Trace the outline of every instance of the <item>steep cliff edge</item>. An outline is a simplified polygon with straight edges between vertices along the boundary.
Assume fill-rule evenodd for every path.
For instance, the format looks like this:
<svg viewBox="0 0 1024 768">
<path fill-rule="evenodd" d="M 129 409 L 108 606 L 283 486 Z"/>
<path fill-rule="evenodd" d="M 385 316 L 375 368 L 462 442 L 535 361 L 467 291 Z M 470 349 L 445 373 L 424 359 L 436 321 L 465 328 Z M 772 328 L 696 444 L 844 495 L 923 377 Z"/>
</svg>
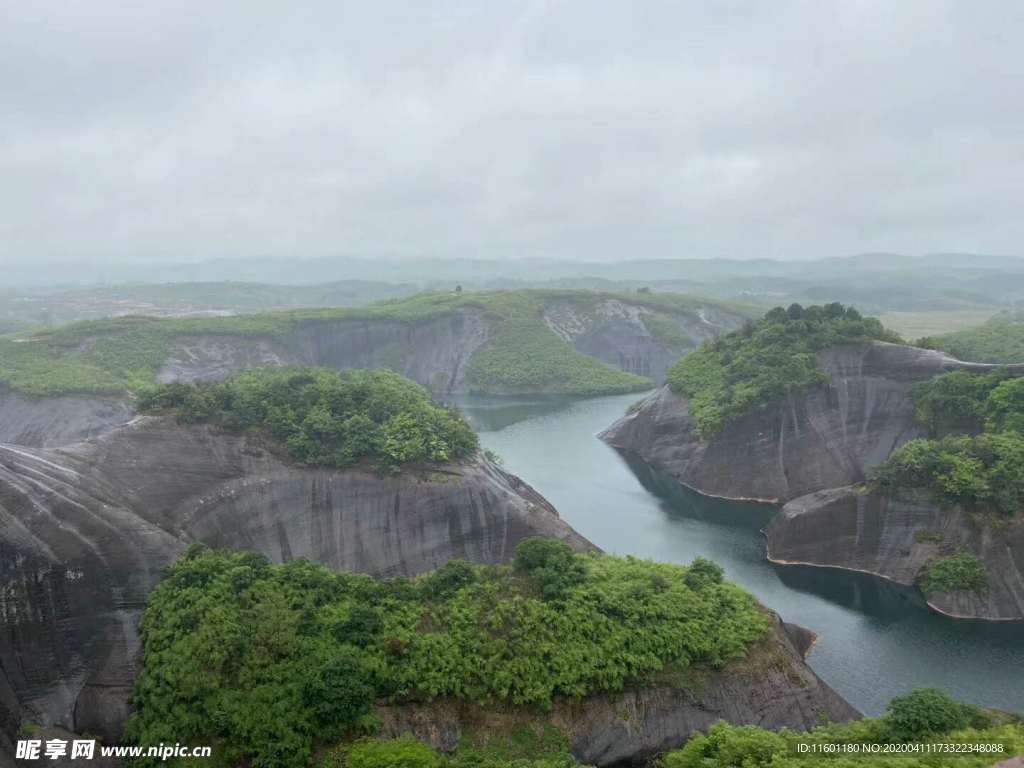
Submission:
<svg viewBox="0 0 1024 768">
<path fill-rule="evenodd" d="M 557 537 L 582 550 L 592 546 L 567 525 L 538 493 L 482 456 L 383 476 L 360 469 L 343 471 L 301 467 L 280 457 L 259 438 L 227 434 L 206 426 L 183 427 L 163 418 L 141 417 L 94 440 L 52 451 L 0 445 L 0 572 L 3 637 L 0 641 L 0 666 L 19 702 L 22 722 L 59 725 L 116 739 L 123 724 L 138 657 L 137 622 L 162 569 L 192 542 L 259 551 L 277 562 L 305 556 L 336 568 L 382 575 L 419 573 L 459 557 L 491 564 L 509 559 L 517 541 L 530 536 Z"/>
<path fill-rule="evenodd" d="M 952 370 L 990 370 L 992 366 L 962 362 L 935 351 L 881 342 L 830 347 L 817 354 L 818 365 L 828 375 L 829 383 L 805 393 L 791 395 L 755 409 L 730 422 L 708 439 L 701 438 L 686 399 L 664 386 L 599 435 L 607 444 L 635 455 L 695 490 L 713 496 L 783 502 L 820 490 L 862 482 L 871 468 L 884 461 L 901 444 L 927 433 L 915 420 L 910 388 L 915 383 Z"/>
<path fill-rule="evenodd" d="M 583 764 L 598 766 L 641 764 L 658 754 L 677 747 L 719 720 L 768 728 L 810 729 L 825 721 L 846 722 L 860 715 L 810 670 L 790 635 L 801 636 L 808 631 L 782 622 L 773 616 L 774 625 L 770 634 L 750 649 L 745 659 L 720 671 L 691 669 L 682 678 L 629 689 L 621 693 L 590 697 L 582 700 L 558 700 L 549 713 L 511 709 L 491 711 L 453 701 L 440 700 L 426 704 L 380 707 L 376 711 L 382 722 L 382 735 L 389 738 L 409 733 L 443 751 L 453 749 L 470 733 L 487 733 L 499 738 L 525 726 L 533 729 L 546 724 L 556 727 L 565 737 L 575 758 Z"/>
<path fill-rule="evenodd" d="M 766 528 L 769 560 L 782 564 L 806 564 L 868 572 L 912 588 L 919 581 L 922 571 L 931 560 L 964 552 L 975 555 L 987 571 L 987 588 L 980 590 L 961 590 L 926 595 L 927 602 L 933 609 L 954 617 L 996 620 L 1024 620 L 1024 525 L 1019 520 L 996 526 L 976 523 L 960 506 L 944 506 L 925 493 L 896 499 L 855 487 L 844 487 L 810 494 L 790 501 Z"/>
</svg>

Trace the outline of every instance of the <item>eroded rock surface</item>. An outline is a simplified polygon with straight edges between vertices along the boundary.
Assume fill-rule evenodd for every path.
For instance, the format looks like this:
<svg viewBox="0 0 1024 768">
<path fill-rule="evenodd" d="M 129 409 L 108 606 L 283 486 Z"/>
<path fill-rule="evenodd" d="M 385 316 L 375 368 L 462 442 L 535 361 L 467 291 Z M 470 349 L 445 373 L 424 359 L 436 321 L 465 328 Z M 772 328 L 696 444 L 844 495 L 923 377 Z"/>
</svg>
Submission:
<svg viewBox="0 0 1024 768">
<path fill-rule="evenodd" d="M 43 397 L 30 396 L 0 389 L 0 443 L 11 443 L 41 447 L 53 447 L 94 437 L 129 421 L 134 414 L 128 396 L 112 396 L 77 394 Z"/>
<path fill-rule="evenodd" d="M 988 575 L 988 590 L 983 595 L 969 590 L 928 596 L 928 602 L 934 609 L 958 618 L 978 618 L 994 620 L 1024 620 L 1024 522 L 997 526 L 977 524 L 961 507 L 944 507 L 927 495 L 897 499 L 867 492 L 858 487 L 845 487 L 810 494 L 791 501 L 772 520 L 766 530 L 769 560 L 782 564 L 804 564 L 841 568 L 874 574 L 906 586 L 913 586 L 922 568 L 930 559 L 968 551 L 984 562 Z"/>
<path fill-rule="evenodd" d="M 651 379 L 659 385 L 665 381 L 668 370 L 680 356 L 694 349 L 704 342 L 741 326 L 744 318 L 711 305 L 700 307 L 692 311 L 658 312 L 660 320 L 674 327 L 675 343 L 652 331 L 652 318 L 656 313 L 649 308 L 615 299 L 608 299 L 598 304 L 592 312 L 583 313 L 571 302 L 554 302 L 545 309 L 544 319 L 549 328 L 578 351 L 601 360 L 611 366 Z"/>
<path fill-rule="evenodd" d="M 369 470 L 338 471 L 297 466 L 272 452 L 259 438 L 226 434 L 206 426 L 183 427 L 165 419 L 142 417 L 95 440 L 52 451 L 0 444 L 0 719 L 10 737 L 11 714 L 5 714 L 5 678 L 19 703 L 21 721 L 98 734 L 117 742 L 139 657 L 138 620 L 162 569 L 192 542 L 261 552 L 276 562 L 305 557 L 337 569 L 361 571 L 377 575 L 414 574 L 435 568 L 455 557 L 491 564 L 509 560 L 518 541 L 529 536 L 557 537 L 582 550 L 593 546 L 557 517 L 557 513 L 534 489 L 482 457 L 382 477 Z"/>
</svg>

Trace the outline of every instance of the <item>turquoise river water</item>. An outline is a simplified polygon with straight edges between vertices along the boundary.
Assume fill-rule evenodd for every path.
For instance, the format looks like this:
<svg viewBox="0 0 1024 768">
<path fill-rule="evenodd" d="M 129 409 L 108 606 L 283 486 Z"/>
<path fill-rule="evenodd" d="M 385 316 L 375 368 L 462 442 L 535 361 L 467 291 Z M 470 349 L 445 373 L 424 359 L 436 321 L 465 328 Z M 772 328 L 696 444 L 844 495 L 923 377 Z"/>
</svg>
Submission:
<svg viewBox="0 0 1024 768">
<path fill-rule="evenodd" d="M 774 511 L 774 507 L 709 499 L 684 490 L 669 479 L 623 457 L 597 439 L 596 434 L 617 419 L 638 395 L 581 399 L 547 398 L 525 399 L 461 398 L 458 403 L 480 434 L 483 445 L 501 456 L 506 468 L 522 477 L 550 500 L 567 522 L 607 552 L 685 563 L 700 555 L 721 563 L 729 578 L 743 585 L 786 620 L 805 626 L 821 635 L 808 660 L 816 672 L 850 702 L 866 714 L 881 714 L 888 699 L 917 687 L 937 686 L 964 700 L 1014 711 L 1024 711 L 1024 625 L 1002 623 L 956 622 L 929 612 L 909 590 L 902 590 L 867 576 L 825 569 L 776 567 L 767 562 L 761 529 Z"/>
</svg>

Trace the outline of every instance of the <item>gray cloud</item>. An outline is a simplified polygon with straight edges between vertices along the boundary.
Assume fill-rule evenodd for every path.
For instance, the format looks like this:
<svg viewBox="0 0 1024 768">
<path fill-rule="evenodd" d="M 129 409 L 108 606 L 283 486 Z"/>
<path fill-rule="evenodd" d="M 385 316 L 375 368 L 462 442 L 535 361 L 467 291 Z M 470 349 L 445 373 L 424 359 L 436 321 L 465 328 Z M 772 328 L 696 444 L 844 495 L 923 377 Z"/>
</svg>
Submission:
<svg viewBox="0 0 1024 768">
<path fill-rule="evenodd" d="M 603 2 L 576 0 L 525 3 L 331 2 L 19 2 L 0 2 L 0 260 L 357 255 L 548 256 L 591 259 L 712 256 L 805 258 L 869 250 L 1021 252 L 1024 241 L 1024 50 L 1024 5 L 1007 0 L 982 3 L 933 0 L 821 2 Z"/>
</svg>

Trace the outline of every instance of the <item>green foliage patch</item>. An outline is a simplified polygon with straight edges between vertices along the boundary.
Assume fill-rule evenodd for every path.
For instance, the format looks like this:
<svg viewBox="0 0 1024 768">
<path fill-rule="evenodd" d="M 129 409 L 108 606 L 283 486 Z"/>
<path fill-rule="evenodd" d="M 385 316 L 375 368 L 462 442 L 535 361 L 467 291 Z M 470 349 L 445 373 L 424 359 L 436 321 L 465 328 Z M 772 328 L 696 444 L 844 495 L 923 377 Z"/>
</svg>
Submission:
<svg viewBox="0 0 1024 768">
<path fill-rule="evenodd" d="M 978 432 L 985 428 L 987 419 L 991 419 L 993 428 L 1001 428 L 1015 413 L 1024 414 L 1024 379 L 1015 380 L 1006 369 L 998 369 L 984 374 L 965 371 L 954 371 L 914 385 L 910 392 L 915 404 L 915 418 L 927 427 L 931 435 L 938 436 L 956 432 Z"/>
<path fill-rule="evenodd" d="M 965 436 L 948 436 L 938 440 L 920 439 L 912 440 L 895 451 L 887 461 L 875 468 L 872 478 L 873 488 L 893 496 L 910 489 L 928 490 L 935 494 L 941 503 L 962 505 L 969 510 L 982 513 L 993 511 L 1006 519 L 1016 517 L 1024 508 L 1024 435 L 1016 431 Z"/>
<path fill-rule="evenodd" d="M 918 343 L 922 346 L 942 350 L 961 360 L 988 363 L 1024 363 L 1024 317 L 1017 315 L 1003 314 L 976 328 L 921 339 Z"/>
<path fill-rule="evenodd" d="M 938 768 L 944 766 L 975 768 L 992 765 L 1024 752 L 1024 726 L 1013 718 L 1001 723 L 978 707 L 957 702 L 944 693 L 934 689 L 921 689 L 891 701 L 883 717 L 823 726 L 806 732 L 784 730 L 773 732 L 754 726 L 740 726 L 719 722 L 706 733 L 694 737 L 681 749 L 670 752 L 661 759 L 659 768 L 808 768 L 826 764 L 837 768 Z M 842 745 L 932 743 L 991 744 L 998 749 L 987 753 L 955 752 L 851 753 L 842 751 Z"/>
<path fill-rule="evenodd" d="M 985 594 L 988 590 L 988 578 L 984 563 L 974 555 L 969 553 L 960 553 L 950 556 L 933 558 L 927 562 L 918 577 L 918 583 L 923 593 L 927 595 L 964 591 Z"/>
<path fill-rule="evenodd" d="M 290 455 L 304 463 L 344 468 L 366 459 L 392 471 L 405 463 L 430 460 L 442 462 L 469 454 L 477 448 L 477 437 L 458 412 L 435 405 L 424 388 L 388 370 L 337 370 L 310 368 L 262 368 L 235 374 L 223 382 L 204 384 L 168 384 L 145 389 L 139 399 L 140 410 L 172 411 L 182 423 L 212 423 L 232 430 L 262 430 L 285 447 Z"/>
<path fill-rule="evenodd" d="M 622 689 L 666 668 L 699 664 L 719 667 L 744 656 L 749 645 L 765 635 L 771 624 L 752 596 L 735 585 L 703 575 L 695 583 L 686 567 L 604 555 L 574 555 L 563 545 L 523 545 L 512 567 L 472 565 L 456 561 L 426 576 L 379 581 L 364 575 L 334 572 L 302 560 L 275 567 L 257 555 L 192 549 L 170 568 L 152 595 L 141 626 L 145 666 L 137 682 L 128 734 L 135 743 L 186 742 L 215 745 L 212 765 L 306 766 L 317 738 L 329 744 L 373 730 L 373 700 L 426 701 L 446 697 L 487 705 L 548 708 L 556 697 L 579 697 Z M 546 587 L 557 566 L 569 563 L 576 574 L 553 592 Z"/>
<path fill-rule="evenodd" d="M 884 328 L 876 318 L 864 318 L 855 309 L 835 303 L 822 306 L 803 307 L 795 303 L 787 309 L 777 307 L 769 312 L 758 322 L 706 344 L 674 365 L 667 378 L 672 389 L 688 398 L 690 411 L 702 436 L 707 437 L 715 433 L 725 424 L 747 413 L 754 408 L 794 392 L 804 392 L 828 382 L 827 374 L 817 365 L 816 352 L 831 346 L 875 340 L 899 341 L 899 337 Z"/>
</svg>

